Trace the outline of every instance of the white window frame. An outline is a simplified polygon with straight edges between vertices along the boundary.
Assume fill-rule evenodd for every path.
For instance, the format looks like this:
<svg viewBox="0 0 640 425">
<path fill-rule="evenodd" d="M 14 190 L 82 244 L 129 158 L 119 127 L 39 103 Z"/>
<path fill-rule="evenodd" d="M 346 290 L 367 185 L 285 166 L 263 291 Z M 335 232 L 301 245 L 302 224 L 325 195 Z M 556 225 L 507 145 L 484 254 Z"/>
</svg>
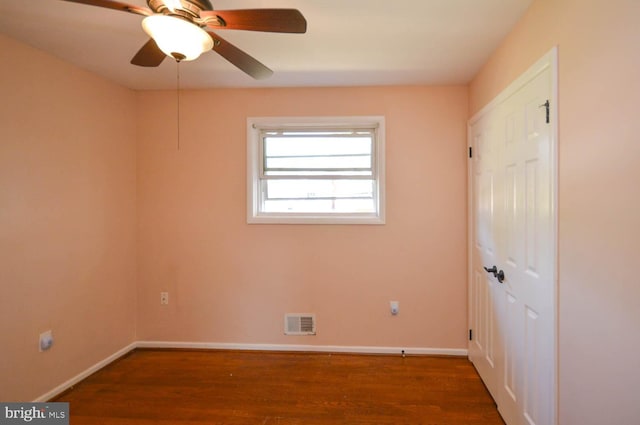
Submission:
<svg viewBox="0 0 640 425">
<path fill-rule="evenodd" d="M 385 223 L 385 120 L 383 116 L 348 116 L 344 117 L 247 117 L 247 223 L 252 224 L 374 224 L 379 225 Z M 261 189 L 260 164 L 262 159 L 260 134 L 262 130 L 271 128 L 280 129 L 294 128 L 298 130 L 306 127 L 315 129 L 322 128 L 332 129 L 349 128 L 375 128 L 373 157 L 375 182 L 374 199 L 376 211 L 372 213 L 267 213 L 260 210 Z"/>
</svg>

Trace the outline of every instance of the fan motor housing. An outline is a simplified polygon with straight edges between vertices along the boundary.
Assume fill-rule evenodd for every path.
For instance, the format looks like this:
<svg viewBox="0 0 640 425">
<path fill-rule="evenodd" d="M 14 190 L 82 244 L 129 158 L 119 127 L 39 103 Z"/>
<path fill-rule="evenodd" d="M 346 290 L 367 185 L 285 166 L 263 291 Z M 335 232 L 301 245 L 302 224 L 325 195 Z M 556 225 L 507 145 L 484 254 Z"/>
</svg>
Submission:
<svg viewBox="0 0 640 425">
<path fill-rule="evenodd" d="M 201 10 L 214 10 L 209 0 L 179 0 L 182 6 L 182 10 L 176 11 L 179 15 L 181 11 L 182 12 L 195 18 L 199 18 Z M 167 8 L 163 0 L 147 0 L 148 6 L 156 13 L 163 13 Z"/>
</svg>

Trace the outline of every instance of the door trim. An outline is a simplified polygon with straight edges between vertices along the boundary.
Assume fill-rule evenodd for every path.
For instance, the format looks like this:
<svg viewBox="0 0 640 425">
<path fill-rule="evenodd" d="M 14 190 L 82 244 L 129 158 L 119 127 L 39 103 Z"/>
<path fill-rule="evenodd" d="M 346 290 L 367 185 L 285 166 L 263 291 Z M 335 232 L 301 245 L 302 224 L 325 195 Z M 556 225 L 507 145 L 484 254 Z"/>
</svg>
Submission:
<svg viewBox="0 0 640 425">
<path fill-rule="evenodd" d="M 553 262 L 553 327 L 554 333 L 552 337 L 553 351 L 553 364 L 552 425 L 558 424 L 558 414 L 559 410 L 558 401 L 558 346 L 558 248 L 558 131 L 559 127 L 558 94 L 558 46 L 554 47 L 528 69 L 492 100 L 469 119 L 467 125 L 467 149 L 473 146 L 471 135 L 471 127 L 485 115 L 490 112 L 543 71 L 549 68 L 551 73 L 551 90 L 549 102 L 550 112 L 550 126 L 551 174 L 551 202 Z M 472 326 L 472 288 L 473 278 L 472 253 L 475 230 L 473 206 L 473 161 L 468 157 L 467 170 L 467 267 L 468 272 L 467 281 L 467 317 L 470 330 Z M 473 152 L 474 156 L 479 153 Z"/>
</svg>

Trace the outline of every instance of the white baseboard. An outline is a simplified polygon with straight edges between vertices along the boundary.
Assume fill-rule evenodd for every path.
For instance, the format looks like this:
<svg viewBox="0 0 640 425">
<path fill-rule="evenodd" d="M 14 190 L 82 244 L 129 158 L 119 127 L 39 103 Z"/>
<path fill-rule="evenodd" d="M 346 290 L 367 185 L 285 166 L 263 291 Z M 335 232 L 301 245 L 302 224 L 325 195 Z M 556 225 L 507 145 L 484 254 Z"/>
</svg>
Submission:
<svg viewBox="0 0 640 425">
<path fill-rule="evenodd" d="M 55 397 L 86 378 L 129 352 L 137 347 L 137 342 L 133 342 L 92 366 L 79 374 L 68 380 L 46 393 L 35 399 L 34 402 L 45 402 Z"/>
<path fill-rule="evenodd" d="M 401 355 L 403 350 L 406 355 L 432 355 L 455 356 L 468 356 L 468 349 L 434 348 L 408 347 L 353 346 L 332 346 L 310 345 L 265 344 L 216 343 L 192 342 L 152 341 L 138 341 L 137 347 L 142 348 L 165 348 L 188 349 L 234 350 L 267 351 L 296 352 L 321 352 L 342 353 L 365 354 L 396 354 Z"/>
<path fill-rule="evenodd" d="M 121 349 L 46 393 L 35 399 L 34 402 L 45 402 L 50 400 L 99 370 L 136 348 L 157 348 L 194 349 L 225 350 L 260 351 L 298 352 L 323 353 L 382 354 L 388 355 L 393 354 L 401 355 L 403 351 L 407 355 L 431 355 L 454 356 L 468 356 L 468 349 L 432 348 L 408 347 L 351 346 L 330 346 L 308 345 L 266 344 L 213 343 L 195 342 L 149 341 L 136 341 Z"/>
</svg>

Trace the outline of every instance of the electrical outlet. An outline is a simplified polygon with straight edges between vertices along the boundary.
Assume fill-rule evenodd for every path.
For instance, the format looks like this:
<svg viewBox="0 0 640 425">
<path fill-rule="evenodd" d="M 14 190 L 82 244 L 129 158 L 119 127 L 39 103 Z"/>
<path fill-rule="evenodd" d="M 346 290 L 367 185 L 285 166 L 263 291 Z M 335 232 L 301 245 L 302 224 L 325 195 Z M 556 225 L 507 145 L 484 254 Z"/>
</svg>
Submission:
<svg viewBox="0 0 640 425">
<path fill-rule="evenodd" d="M 42 352 L 47 350 L 50 349 L 53 344 L 53 339 L 52 332 L 53 331 L 49 330 L 45 332 L 40 334 L 39 341 L 39 351 Z"/>
<path fill-rule="evenodd" d="M 399 302 L 397 301 L 390 301 L 390 311 L 392 315 L 398 315 L 399 311 Z"/>
<path fill-rule="evenodd" d="M 169 293 L 167 292 L 161 292 L 160 295 L 160 301 L 161 305 L 168 305 L 169 303 Z"/>
</svg>

